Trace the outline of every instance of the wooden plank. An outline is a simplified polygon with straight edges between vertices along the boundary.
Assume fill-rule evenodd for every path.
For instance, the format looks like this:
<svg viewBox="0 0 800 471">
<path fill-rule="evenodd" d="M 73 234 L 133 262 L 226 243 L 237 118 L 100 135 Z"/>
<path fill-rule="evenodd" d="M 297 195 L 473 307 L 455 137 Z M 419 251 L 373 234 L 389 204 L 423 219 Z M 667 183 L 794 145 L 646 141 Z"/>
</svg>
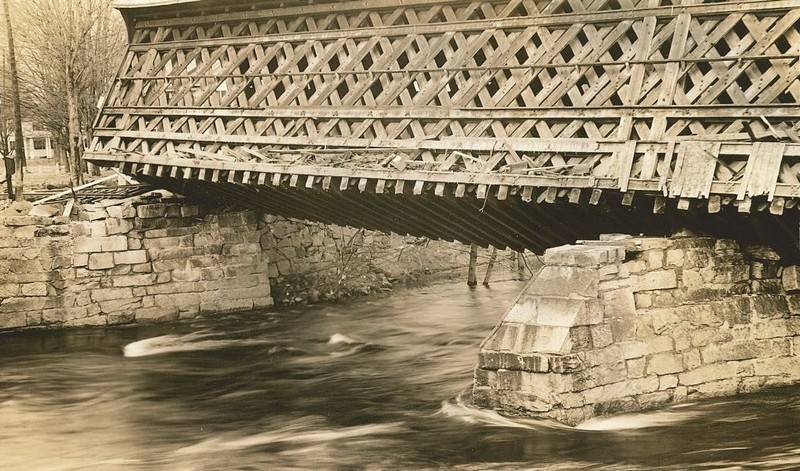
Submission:
<svg viewBox="0 0 800 471">
<path fill-rule="evenodd" d="M 659 178 L 658 189 L 664 193 L 668 195 L 667 182 L 671 175 L 671 167 L 674 154 L 675 145 L 676 145 L 675 141 L 669 141 L 667 146 L 664 159 L 659 168 Z"/>
<path fill-rule="evenodd" d="M 614 155 L 614 158 L 617 163 L 617 175 L 619 179 L 619 187 L 621 192 L 625 192 L 628 191 L 628 187 L 631 176 L 632 169 L 637 143 L 636 141 L 627 141 L 624 146 L 620 147 Z"/>
<path fill-rule="evenodd" d="M 680 13 L 675 20 L 675 26 L 669 56 L 672 61 L 667 64 L 662 79 L 661 91 L 658 103 L 662 105 L 673 103 L 677 81 L 681 65 L 679 61 L 685 54 L 685 50 L 690 24 L 692 20 L 690 14 L 686 13 Z"/>
<path fill-rule="evenodd" d="M 624 192 L 623 198 L 621 204 L 625 206 L 632 206 L 636 191 L 629 191 L 625 193 Z"/>
<path fill-rule="evenodd" d="M 665 213 L 666 205 L 666 198 L 662 196 L 656 196 L 654 200 L 654 204 L 653 211 L 654 214 L 663 214 Z"/>
<path fill-rule="evenodd" d="M 57 200 L 71 194 L 75 191 L 79 191 L 97 186 L 101 184 L 109 182 L 115 179 L 119 178 L 117 174 L 113 174 L 78 186 L 73 189 L 65 190 L 38 200 L 31 203 L 35 206 Z"/>
<path fill-rule="evenodd" d="M 781 197 L 778 197 L 773 199 L 770 205 L 769 210 L 770 214 L 777 215 L 781 215 L 784 213 L 785 203 L 785 199 Z"/>
<path fill-rule="evenodd" d="M 467 106 L 411 107 L 373 107 L 345 106 L 271 107 L 267 109 L 211 108 L 193 108 L 174 106 L 155 107 L 141 106 L 110 106 L 103 109 L 105 115 L 162 116 L 178 117 L 185 116 L 204 118 L 210 117 L 227 118 L 288 118 L 295 119 L 306 118 L 329 119 L 333 118 L 352 119 L 432 119 L 465 120 L 507 119 L 527 120 L 534 116 L 538 119 L 583 119 L 617 121 L 624 117 L 642 119 L 651 117 L 688 118 L 696 119 L 719 118 L 739 119 L 749 117 L 757 119 L 764 115 L 773 118 L 800 118 L 800 109 L 795 106 L 773 103 L 754 103 L 752 104 L 730 105 L 714 104 L 666 105 L 556 106 L 473 107 Z M 96 126 L 97 129 L 118 129 Z M 628 140 L 618 136 L 617 140 Z"/>
<path fill-rule="evenodd" d="M 570 191 L 568 201 L 573 204 L 579 204 L 581 195 L 581 189 L 577 188 L 572 188 Z"/>
<path fill-rule="evenodd" d="M 596 189 L 593 189 L 590 196 L 589 203 L 591 205 L 597 205 L 599 202 L 602 195 L 602 190 L 600 189 L 594 188 Z"/>
<path fill-rule="evenodd" d="M 678 155 L 675 172 L 670 190 L 670 197 L 691 198 L 707 198 L 710 193 L 720 148 L 720 144 L 715 142 L 697 141 L 682 142 L 678 149 Z"/>
<path fill-rule="evenodd" d="M 743 200 L 736 201 L 737 207 L 737 211 L 741 213 L 749 213 L 751 210 L 752 200 L 749 196 L 745 196 Z"/>
<path fill-rule="evenodd" d="M 747 195 L 752 197 L 768 195 L 768 202 L 773 200 L 776 186 L 780 172 L 786 147 L 786 143 L 756 142 L 753 146 L 753 150 L 747 162 L 744 175 L 739 184 L 740 188 L 736 198 L 742 200 Z"/>
<path fill-rule="evenodd" d="M 708 210 L 709 214 L 713 214 L 721 212 L 721 199 L 720 195 L 710 195 L 708 203 Z"/>
<path fill-rule="evenodd" d="M 493 138 L 465 138 L 446 137 L 434 140 L 430 139 L 417 140 L 411 139 L 380 139 L 336 137 L 320 137 L 314 142 L 318 145 L 331 147 L 399 149 L 416 150 L 422 149 L 433 150 L 447 150 L 455 148 L 477 151 L 491 151 L 497 147 L 497 141 Z M 255 136 L 190 133 L 179 133 L 97 130 L 96 135 L 100 137 L 117 137 L 138 139 L 167 140 L 185 142 L 216 143 L 221 142 L 240 145 L 251 145 L 308 146 L 308 136 Z M 616 140 L 597 141 L 586 139 L 547 139 L 525 138 L 506 138 L 505 141 L 517 151 L 531 152 L 610 153 L 615 151 L 623 144 Z"/>
<path fill-rule="evenodd" d="M 545 202 L 550 203 L 555 203 L 557 195 L 557 188 L 555 187 L 548 187 L 545 193 Z"/>
<path fill-rule="evenodd" d="M 481 199 L 482 200 L 486 199 L 488 189 L 488 185 L 481 184 L 477 187 L 475 195 L 477 199 Z"/>
<path fill-rule="evenodd" d="M 522 191 L 521 200 L 524 202 L 529 203 L 532 201 L 533 193 L 533 187 L 529 186 L 525 186 Z"/>
</svg>

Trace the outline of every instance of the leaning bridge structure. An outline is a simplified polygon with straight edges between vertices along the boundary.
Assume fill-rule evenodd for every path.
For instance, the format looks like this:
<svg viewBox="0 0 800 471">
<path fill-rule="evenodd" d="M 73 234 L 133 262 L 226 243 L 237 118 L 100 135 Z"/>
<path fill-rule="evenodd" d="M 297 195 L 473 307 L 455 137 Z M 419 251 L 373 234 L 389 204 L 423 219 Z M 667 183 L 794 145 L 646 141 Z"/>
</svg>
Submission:
<svg viewBox="0 0 800 471">
<path fill-rule="evenodd" d="M 543 266 L 481 346 L 473 391 L 474 403 L 512 413 L 550 418 L 573 424 L 600 414 L 650 408 L 694 398 L 733 394 L 800 382 L 800 250 L 798 244 L 800 185 L 800 1 L 622 0 L 434 0 L 296 1 L 124 0 L 117 3 L 128 25 L 130 46 L 99 114 L 88 159 L 199 201 L 218 202 L 296 218 L 515 249 L 546 250 Z M 700 231 L 714 237 L 660 237 L 680 228 Z M 618 235 L 555 248 L 604 233 L 645 234 L 640 238 Z"/>
<path fill-rule="evenodd" d="M 193 198 L 225 201 L 285 216 L 472 243 L 535 251 L 608 232 L 667 234 L 680 227 L 775 247 L 787 259 L 799 260 L 797 203 L 800 196 L 800 65 L 800 1 L 625 0 L 438 0 L 296 1 L 120 0 L 117 4 L 127 24 L 131 42 L 98 117 L 87 159 Z"/>
</svg>

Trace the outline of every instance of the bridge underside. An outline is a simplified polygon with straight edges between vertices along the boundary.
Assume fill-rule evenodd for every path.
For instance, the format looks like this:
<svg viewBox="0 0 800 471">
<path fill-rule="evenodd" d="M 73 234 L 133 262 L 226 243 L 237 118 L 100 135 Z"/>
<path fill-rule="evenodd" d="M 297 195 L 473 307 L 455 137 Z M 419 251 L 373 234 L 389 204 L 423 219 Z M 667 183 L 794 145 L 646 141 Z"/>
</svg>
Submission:
<svg viewBox="0 0 800 471">
<path fill-rule="evenodd" d="M 755 202 L 763 211 L 739 212 L 732 206 L 726 206 L 716 213 L 708 214 L 707 202 L 698 202 L 688 209 L 666 207 L 659 213 L 653 213 L 656 197 L 643 194 L 625 201 L 625 196 L 617 192 L 569 191 L 570 195 L 554 191 L 528 192 L 518 187 L 495 188 L 451 183 L 418 183 L 414 181 L 304 175 L 287 172 L 207 171 L 202 174 L 196 169 L 150 165 L 139 166 L 123 165 L 123 169 L 141 180 L 185 196 L 195 201 L 255 209 L 281 216 L 417 236 L 541 253 L 547 248 L 582 240 L 596 239 L 603 233 L 670 235 L 683 229 L 716 237 L 735 239 L 744 244 L 767 245 L 776 249 L 787 263 L 800 263 L 798 244 L 799 212 L 791 211 L 777 217 L 766 209 L 771 205 L 763 198 Z"/>
<path fill-rule="evenodd" d="M 775 247 L 787 261 L 800 261 L 797 245 L 800 173 L 800 4 L 787 0 L 431 0 L 303 1 L 119 0 L 132 41 L 97 120 L 88 159 L 199 200 L 223 201 L 287 216 L 437 238 L 535 251 L 608 232 L 661 235 L 683 228 Z"/>
</svg>

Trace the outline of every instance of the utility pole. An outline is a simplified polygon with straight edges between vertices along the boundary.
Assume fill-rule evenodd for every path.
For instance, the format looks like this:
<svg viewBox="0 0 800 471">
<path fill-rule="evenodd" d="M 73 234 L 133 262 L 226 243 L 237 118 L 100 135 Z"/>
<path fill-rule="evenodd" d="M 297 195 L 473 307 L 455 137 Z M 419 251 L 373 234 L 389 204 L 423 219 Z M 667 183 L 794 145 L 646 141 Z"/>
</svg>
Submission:
<svg viewBox="0 0 800 471">
<path fill-rule="evenodd" d="M 11 79 L 12 93 L 12 100 L 14 116 L 15 148 L 15 201 L 22 201 L 24 189 L 24 169 L 26 165 L 26 161 L 24 141 L 22 130 L 22 124 L 19 85 L 13 36 L 12 25 L 8 0 L 3 0 L 3 7 L 6 20 L 8 44 L 8 53 Z"/>
</svg>

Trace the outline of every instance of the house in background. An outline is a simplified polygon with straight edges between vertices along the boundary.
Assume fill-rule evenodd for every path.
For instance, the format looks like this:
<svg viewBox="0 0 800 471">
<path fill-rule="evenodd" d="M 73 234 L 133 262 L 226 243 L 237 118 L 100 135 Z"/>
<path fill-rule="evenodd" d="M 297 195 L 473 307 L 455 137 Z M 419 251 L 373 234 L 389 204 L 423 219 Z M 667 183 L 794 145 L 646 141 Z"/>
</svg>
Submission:
<svg viewBox="0 0 800 471">
<path fill-rule="evenodd" d="M 22 126 L 26 159 L 30 161 L 47 159 L 52 160 L 56 157 L 52 143 L 52 135 L 49 131 L 43 130 L 35 130 L 32 122 L 28 121 L 23 121 Z M 15 148 L 15 137 L 12 133 L 9 137 L 9 148 Z"/>
<path fill-rule="evenodd" d="M 63 152 L 59 147 L 54 145 L 54 139 L 51 131 L 35 129 L 33 123 L 29 121 L 23 121 L 22 126 L 26 159 L 26 171 L 30 173 L 60 173 L 64 164 L 63 159 Z M 12 132 L 9 138 L 9 148 L 15 149 L 15 137 Z"/>
</svg>

